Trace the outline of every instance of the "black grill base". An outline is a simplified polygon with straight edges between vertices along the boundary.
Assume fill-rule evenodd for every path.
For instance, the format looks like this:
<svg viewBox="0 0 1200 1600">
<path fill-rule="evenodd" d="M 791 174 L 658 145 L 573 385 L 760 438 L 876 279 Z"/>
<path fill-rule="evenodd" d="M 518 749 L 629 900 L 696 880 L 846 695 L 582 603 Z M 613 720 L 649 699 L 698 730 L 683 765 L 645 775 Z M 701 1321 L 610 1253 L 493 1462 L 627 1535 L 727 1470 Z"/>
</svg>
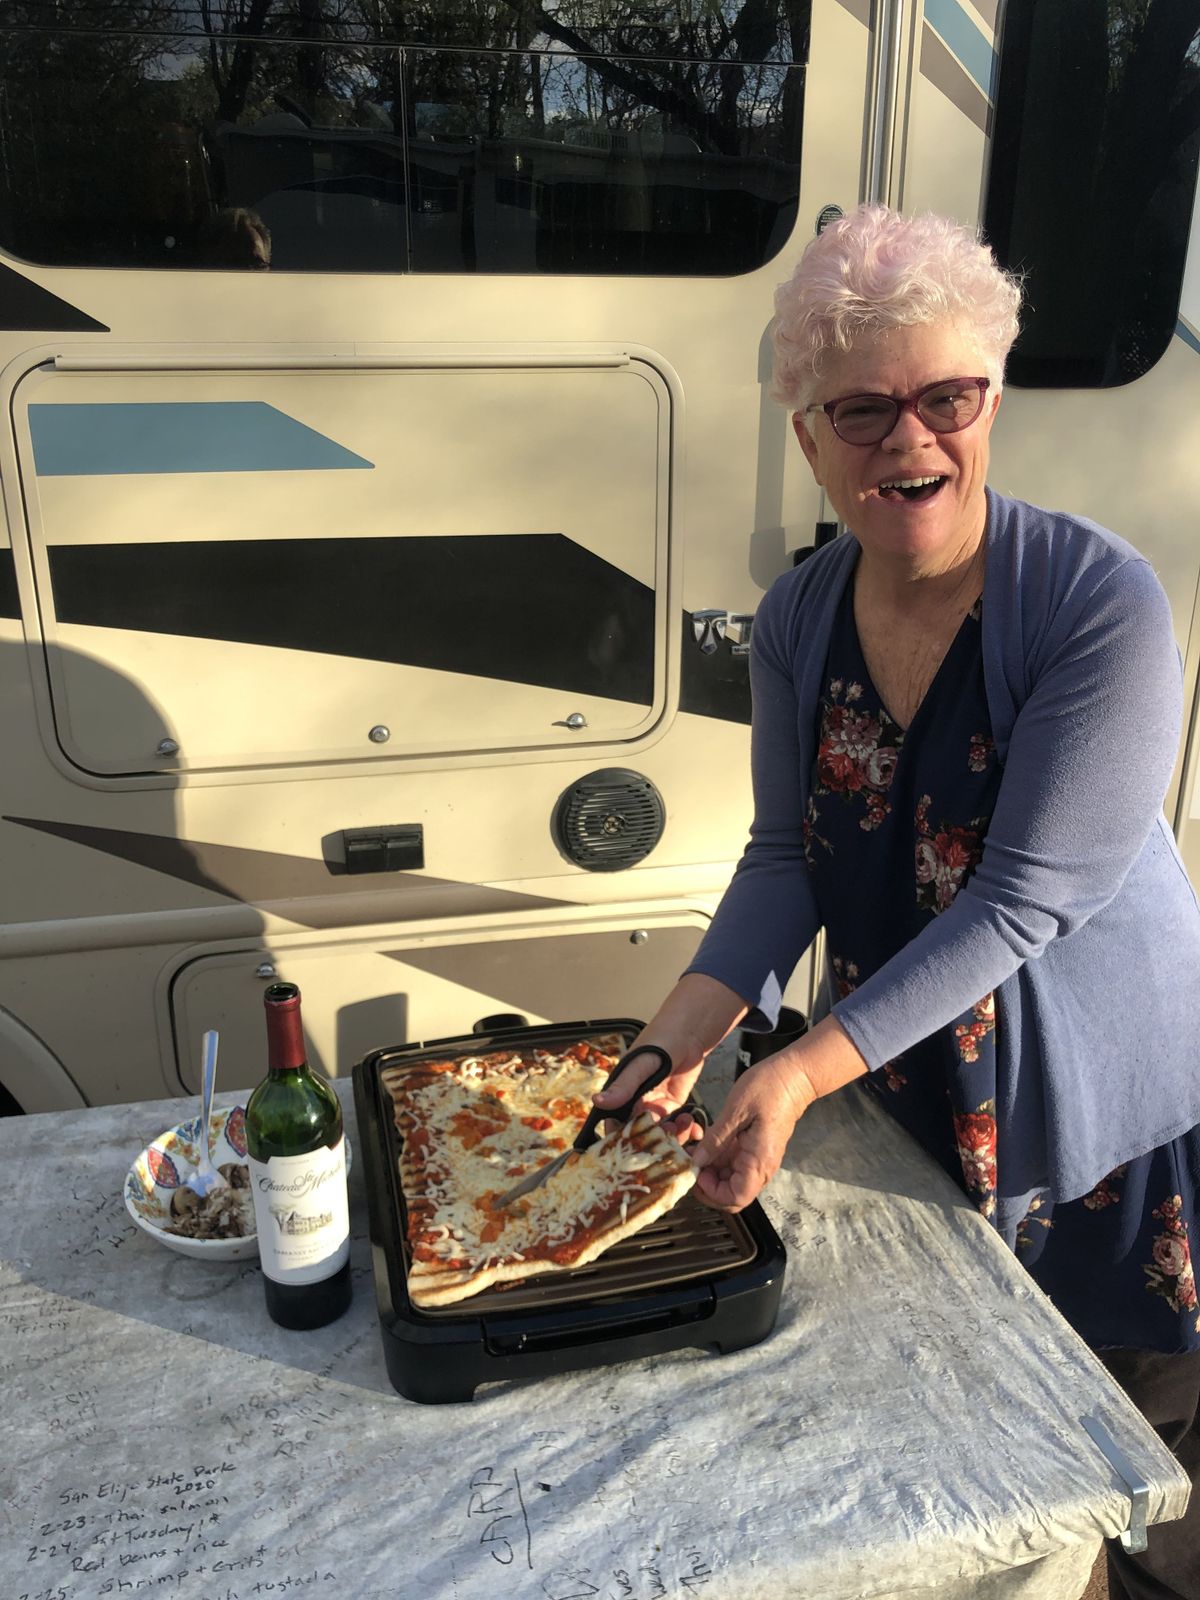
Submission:
<svg viewBox="0 0 1200 1600">
<path fill-rule="evenodd" d="M 665 1217 L 587 1266 L 488 1291 L 454 1306 L 423 1311 L 413 1307 L 407 1292 L 404 1215 L 397 1165 L 398 1144 L 390 1098 L 378 1079 L 383 1069 L 511 1045 L 536 1044 L 550 1049 L 615 1031 L 631 1041 L 642 1025 L 624 1019 L 520 1029 L 483 1039 L 470 1036 L 373 1052 L 354 1068 L 353 1081 L 361 1155 L 366 1177 L 374 1273 L 386 1368 L 394 1388 L 405 1398 L 423 1403 L 469 1402 L 482 1384 L 527 1380 L 692 1348 L 728 1353 L 756 1344 L 772 1332 L 778 1312 L 786 1260 L 784 1247 L 757 1202 L 734 1218 L 714 1211 L 689 1196 Z"/>
</svg>

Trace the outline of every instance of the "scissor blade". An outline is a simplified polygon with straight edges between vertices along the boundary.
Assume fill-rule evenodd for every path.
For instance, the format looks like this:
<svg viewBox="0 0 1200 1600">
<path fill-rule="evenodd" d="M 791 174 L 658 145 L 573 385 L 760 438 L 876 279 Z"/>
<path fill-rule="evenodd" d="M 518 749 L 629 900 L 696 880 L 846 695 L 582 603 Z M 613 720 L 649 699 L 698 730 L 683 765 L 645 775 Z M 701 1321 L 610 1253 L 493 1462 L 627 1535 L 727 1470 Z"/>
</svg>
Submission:
<svg viewBox="0 0 1200 1600">
<path fill-rule="evenodd" d="M 521 1180 L 495 1203 L 497 1209 L 507 1208 L 512 1202 L 537 1188 L 562 1167 L 570 1156 L 574 1153 L 573 1149 L 568 1149 L 552 1161 Z"/>
</svg>

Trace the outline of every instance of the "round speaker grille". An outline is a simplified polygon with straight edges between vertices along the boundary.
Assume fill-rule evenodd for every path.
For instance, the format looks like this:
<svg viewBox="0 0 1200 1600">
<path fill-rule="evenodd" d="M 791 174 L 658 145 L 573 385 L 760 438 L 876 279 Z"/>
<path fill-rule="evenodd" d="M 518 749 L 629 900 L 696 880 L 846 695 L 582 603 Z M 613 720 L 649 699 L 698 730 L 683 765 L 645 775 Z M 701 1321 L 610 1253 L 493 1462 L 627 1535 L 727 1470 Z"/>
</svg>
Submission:
<svg viewBox="0 0 1200 1600">
<path fill-rule="evenodd" d="M 562 793 L 555 807 L 550 828 L 557 848 L 571 863 L 590 871 L 616 871 L 637 864 L 649 854 L 661 838 L 665 824 L 665 809 L 661 796 L 649 779 L 629 769 L 602 769 L 578 780 Z"/>
</svg>

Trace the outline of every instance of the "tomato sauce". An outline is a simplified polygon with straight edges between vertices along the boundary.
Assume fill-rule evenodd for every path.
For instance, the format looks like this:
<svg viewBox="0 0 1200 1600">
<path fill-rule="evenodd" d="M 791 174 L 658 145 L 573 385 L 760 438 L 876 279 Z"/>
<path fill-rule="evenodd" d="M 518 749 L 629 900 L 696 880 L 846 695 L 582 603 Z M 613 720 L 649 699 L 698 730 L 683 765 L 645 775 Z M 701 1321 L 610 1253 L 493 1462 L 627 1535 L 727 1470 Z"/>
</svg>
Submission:
<svg viewBox="0 0 1200 1600">
<path fill-rule="evenodd" d="M 475 1207 L 484 1214 L 484 1221 L 479 1234 L 481 1244 L 491 1243 L 498 1239 L 509 1221 L 510 1215 L 523 1211 L 525 1207 L 515 1208 L 512 1213 L 506 1208 L 498 1208 L 496 1203 L 501 1197 L 497 1191 L 491 1190 L 479 1196 L 474 1202 Z"/>
<path fill-rule="evenodd" d="M 588 1110 L 583 1101 L 575 1097 L 557 1097 L 549 1102 L 547 1109 L 553 1117 L 561 1121 L 577 1121 L 581 1123 L 585 1120 L 588 1114 Z"/>
<path fill-rule="evenodd" d="M 484 1141 L 500 1132 L 507 1125 L 507 1118 L 501 1120 L 481 1115 L 469 1109 L 462 1109 L 455 1113 L 451 1122 L 451 1129 L 465 1149 L 473 1149 Z"/>
<path fill-rule="evenodd" d="M 619 1218 L 622 1196 L 621 1191 L 616 1190 L 601 1203 L 598 1209 L 593 1207 L 592 1221 L 585 1227 L 580 1228 L 565 1240 L 554 1244 L 540 1242 L 530 1247 L 523 1252 L 527 1259 L 547 1259 L 559 1265 L 568 1265 L 577 1259 L 608 1225 Z"/>
</svg>

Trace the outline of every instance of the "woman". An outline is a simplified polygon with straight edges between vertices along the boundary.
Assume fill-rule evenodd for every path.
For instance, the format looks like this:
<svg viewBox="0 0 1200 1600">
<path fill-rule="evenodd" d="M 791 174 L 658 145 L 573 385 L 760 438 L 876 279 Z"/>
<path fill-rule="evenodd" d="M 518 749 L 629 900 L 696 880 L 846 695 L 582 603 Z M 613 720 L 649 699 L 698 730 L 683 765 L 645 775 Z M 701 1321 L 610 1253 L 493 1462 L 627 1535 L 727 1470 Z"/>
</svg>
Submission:
<svg viewBox="0 0 1200 1600">
<path fill-rule="evenodd" d="M 1200 914 L 1161 807 L 1181 734 L 1181 676 L 1166 597 L 1148 565 L 1130 546 L 1096 525 L 998 496 L 986 487 L 989 435 L 1000 401 L 1004 361 L 1016 332 L 1019 291 L 969 233 L 946 221 L 863 206 L 819 235 L 776 300 L 776 385 L 816 479 L 850 532 L 772 585 L 756 616 L 752 650 L 754 821 L 749 845 L 696 959 L 640 1038 L 667 1048 L 677 1070 L 647 1102 L 666 1117 L 683 1105 L 707 1053 L 737 1024 L 769 1031 L 791 969 L 821 926 L 826 933 L 828 1012 L 807 1034 L 741 1076 L 695 1156 L 703 1197 L 731 1211 L 748 1204 L 780 1165 L 793 1125 L 815 1100 L 860 1078 L 970 1195 L 1195 1474 L 1200 1458 L 1200 1327 L 1190 1245 L 1200 1245 L 1200 1086 L 1197 1053 Z M 1200 1494 L 1184 1521 L 1155 1528 L 1145 1558 L 1110 1549 L 1113 1595 L 1200 1598 Z M 623 1100 L 651 1066 L 634 1060 L 606 1103 Z M 682 1138 L 700 1136 L 685 1115 L 675 1125 Z"/>
</svg>

